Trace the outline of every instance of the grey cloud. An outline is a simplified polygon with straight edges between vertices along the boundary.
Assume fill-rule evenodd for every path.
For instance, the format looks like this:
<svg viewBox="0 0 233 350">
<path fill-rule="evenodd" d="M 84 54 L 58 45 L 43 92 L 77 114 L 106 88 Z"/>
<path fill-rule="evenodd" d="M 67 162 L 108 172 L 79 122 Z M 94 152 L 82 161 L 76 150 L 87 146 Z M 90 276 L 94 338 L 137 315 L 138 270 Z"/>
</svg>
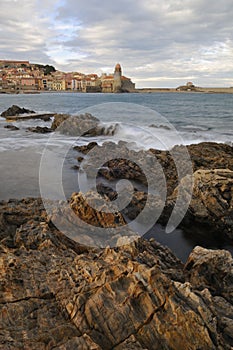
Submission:
<svg viewBox="0 0 233 350">
<path fill-rule="evenodd" d="M 168 0 L 164 2 L 156 0 L 132 0 L 104 1 L 90 0 L 86 3 L 82 0 L 69 0 L 61 2 L 57 0 L 41 0 L 40 4 L 48 11 L 50 6 L 54 12 L 49 19 L 42 15 L 41 8 L 36 7 L 36 1 L 22 0 L 27 6 L 27 12 L 24 16 L 21 8 L 16 6 L 16 16 L 9 11 L 9 16 L 0 14 L 1 23 L 5 31 L 0 42 L 1 51 L 8 55 L 12 51 L 21 58 L 38 59 L 49 62 L 55 61 L 58 68 L 68 70 L 77 70 L 87 72 L 99 72 L 104 69 L 111 71 L 118 60 L 122 63 L 125 74 L 131 77 L 141 85 L 161 86 L 165 84 L 175 86 L 180 83 L 185 83 L 182 79 L 188 77 L 197 79 L 202 84 L 228 84 L 232 69 L 231 59 L 233 51 L 233 28 L 232 24 L 233 8 L 230 0 L 215 1 L 197 0 Z M 25 23 L 33 26 L 32 13 L 36 22 L 29 36 L 26 29 L 22 27 L 20 16 L 23 16 Z M 12 21 L 18 24 L 12 30 Z M 58 29 L 64 25 L 64 30 Z"/>
<path fill-rule="evenodd" d="M 36 2 L 28 0 L 17 1 L 9 0 L 1 0 L 0 25 L 0 42 L 1 58 L 6 59 L 28 59 L 35 62 L 41 61 L 42 62 L 52 62 L 46 52 L 47 51 L 46 44 L 48 36 L 47 23 L 43 16 L 40 17 L 40 12 L 36 6 Z"/>
</svg>

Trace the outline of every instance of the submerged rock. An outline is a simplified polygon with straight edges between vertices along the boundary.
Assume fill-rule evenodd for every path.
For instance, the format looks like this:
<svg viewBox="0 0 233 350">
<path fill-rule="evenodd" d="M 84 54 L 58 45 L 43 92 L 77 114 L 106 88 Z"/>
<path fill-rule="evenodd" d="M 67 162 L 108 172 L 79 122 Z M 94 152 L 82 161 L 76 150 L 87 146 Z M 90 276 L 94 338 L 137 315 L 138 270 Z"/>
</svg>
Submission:
<svg viewBox="0 0 233 350">
<path fill-rule="evenodd" d="M 35 127 L 28 127 L 27 130 L 31 132 L 38 133 L 43 133 L 43 134 L 52 132 L 53 130 L 51 128 L 45 127 L 37 126 Z"/>
<path fill-rule="evenodd" d="M 10 124 L 8 124 L 3 127 L 12 131 L 16 131 L 20 129 L 14 125 Z"/>
</svg>

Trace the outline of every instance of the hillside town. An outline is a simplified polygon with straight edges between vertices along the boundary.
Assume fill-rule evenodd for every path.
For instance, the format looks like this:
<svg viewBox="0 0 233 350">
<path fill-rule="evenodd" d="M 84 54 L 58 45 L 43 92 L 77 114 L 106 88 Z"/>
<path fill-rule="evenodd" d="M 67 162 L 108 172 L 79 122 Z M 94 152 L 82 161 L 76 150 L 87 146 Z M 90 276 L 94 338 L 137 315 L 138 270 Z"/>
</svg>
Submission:
<svg viewBox="0 0 233 350">
<path fill-rule="evenodd" d="M 56 91 L 91 92 L 102 92 L 106 93 L 123 92 L 135 92 L 135 85 L 130 78 L 126 77 L 122 74 L 122 69 L 120 64 L 118 63 L 115 67 L 114 73 L 110 75 L 106 74 L 99 76 L 96 74 L 86 74 L 79 72 L 71 72 L 67 73 L 56 70 L 54 67 L 49 65 L 33 64 L 28 61 L 18 61 L 0 60 L 0 92 L 11 93 L 29 92 Z"/>
</svg>

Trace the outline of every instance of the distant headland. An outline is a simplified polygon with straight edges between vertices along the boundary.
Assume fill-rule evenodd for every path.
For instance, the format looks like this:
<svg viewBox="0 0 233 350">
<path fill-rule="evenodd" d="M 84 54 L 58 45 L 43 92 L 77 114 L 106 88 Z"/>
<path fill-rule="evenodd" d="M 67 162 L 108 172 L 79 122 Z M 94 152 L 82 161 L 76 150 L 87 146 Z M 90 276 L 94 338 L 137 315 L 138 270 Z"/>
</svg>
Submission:
<svg viewBox="0 0 233 350">
<path fill-rule="evenodd" d="M 137 92 L 144 93 L 210 93 L 208 94 L 215 93 L 228 93 L 233 94 L 233 87 L 203 87 L 195 86 L 193 83 L 189 82 L 185 85 L 183 85 L 176 88 L 145 88 L 137 89 Z"/>
</svg>

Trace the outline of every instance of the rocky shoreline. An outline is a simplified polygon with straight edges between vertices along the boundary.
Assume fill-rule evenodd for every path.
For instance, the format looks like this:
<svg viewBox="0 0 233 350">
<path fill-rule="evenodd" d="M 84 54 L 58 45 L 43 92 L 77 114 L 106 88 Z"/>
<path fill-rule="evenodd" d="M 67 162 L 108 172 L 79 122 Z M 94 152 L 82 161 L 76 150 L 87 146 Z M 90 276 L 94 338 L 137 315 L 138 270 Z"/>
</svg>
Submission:
<svg viewBox="0 0 233 350">
<path fill-rule="evenodd" d="M 186 264 L 181 263 L 170 250 L 160 245 L 154 240 L 147 241 L 139 239 L 130 244 L 114 248 L 94 249 L 74 242 L 56 229 L 47 215 L 40 199 L 25 199 L 21 201 L 14 200 L 0 203 L 1 216 L 0 225 L 0 270 L 1 278 L 0 309 L 1 321 L 0 350 L 27 349 L 37 350 L 54 349 L 178 349 L 231 349 L 233 345 L 233 307 L 232 303 L 233 289 L 233 261 L 229 252 L 222 250 L 208 250 L 197 246 L 190 255 Z"/>
<path fill-rule="evenodd" d="M 97 173 L 97 193 L 90 191 L 85 197 L 81 192 L 73 194 L 64 207 L 54 201 L 50 202 L 51 212 L 46 211 L 41 198 L 27 198 L 0 202 L 0 317 L 1 321 L 0 350 L 22 349 L 43 350 L 101 349 L 105 350 L 174 349 L 215 349 L 230 350 L 233 346 L 233 258 L 227 250 L 211 250 L 198 246 L 194 248 L 186 262 L 182 262 L 167 248 L 162 246 L 153 239 L 147 240 L 130 234 L 124 235 L 124 225 L 135 218 L 143 209 L 148 198 L 147 187 L 149 180 L 143 172 L 147 161 L 156 158 L 165 175 L 168 190 L 165 205 L 158 222 L 166 225 L 173 210 L 178 196 L 179 188 L 192 178 L 193 184 L 192 198 L 180 226 L 195 235 L 201 229 L 220 239 L 228 239 L 233 246 L 233 148 L 229 145 L 206 142 L 201 144 L 187 146 L 194 174 L 179 178 L 173 156 L 182 154 L 183 146 L 177 146 L 170 151 L 149 150 L 136 152 L 127 148 L 127 143 L 104 143 L 100 146 L 93 142 L 83 146 L 76 146 L 78 170 L 81 165 L 88 174 L 99 161 L 98 155 L 105 154 L 110 150 L 114 154 L 121 150 L 119 157 L 102 164 Z M 63 133 L 75 135 L 87 130 L 86 136 L 112 134 L 115 130 L 103 128 L 95 117 L 89 115 L 71 120 L 71 126 L 65 122 L 70 116 L 56 115 L 49 131 L 59 130 Z M 92 208 L 87 200 L 104 198 L 109 204 L 118 196 L 114 183 L 121 178 L 135 182 L 131 202 L 120 212 L 105 213 Z M 74 231 L 74 237 L 67 236 L 53 224 L 63 219 L 74 228 L 70 212 L 74 213 L 80 220 Z M 99 228 L 107 228 L 111 234 L 114 228 L 114 236 L 105 237 L 105 247 L 99 249 L 92 240 Z M 152 197 L 152 211 L 160 204 L 157 196 Z M 160 180 L 156 171 L 151 171 L 150 178 Z M 183 192 L 181 200 L 186 201 L 189 193 Z M 141 169 L 133 160 L 140 160 Z M 88 231 L 82 221 L 90 225 Z"/>
</svg>

